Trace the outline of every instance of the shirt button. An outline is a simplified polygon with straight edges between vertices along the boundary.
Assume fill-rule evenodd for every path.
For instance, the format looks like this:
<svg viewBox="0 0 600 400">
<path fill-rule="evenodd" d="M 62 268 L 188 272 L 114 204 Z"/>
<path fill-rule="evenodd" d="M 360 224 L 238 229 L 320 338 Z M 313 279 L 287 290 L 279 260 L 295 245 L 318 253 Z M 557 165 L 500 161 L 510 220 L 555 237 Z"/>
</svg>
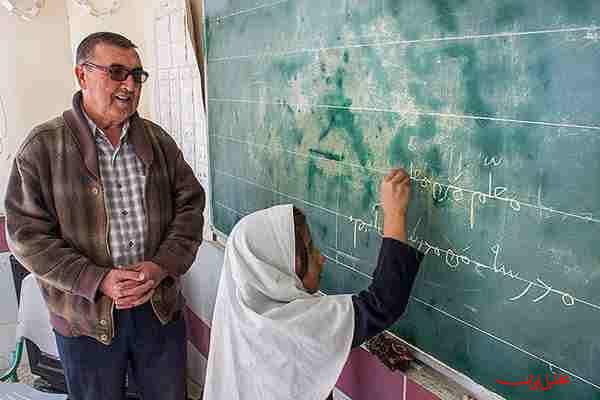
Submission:
<svg viewBox="0 0 600 400">
<path fill-rule="evenodd" d="M 118 183 L 117 184 L 117 188 L 121 189 L 122 188 L 122 184 Z"/>
<path fill-rule="evenodd" d="M 100 337 L 100 338 L 102 341 L 106 341 L 108 340 L 108 336 L 106 334 L 102 334 Z"/>
<path fill-rule="evenodd" d="M 107 325 L 107 320 L 103 319 L 102 319 L 98 322 L 100 322 L 100 325 L 105 326 Z"/>
<path fill-rule="evenodd" d="M 128 211 L 126 210 L 124 210 L 120 213 L 124 216 L 128 215 Z"/>
<path fill-rule="evenodd" d="M 91 193 L 94 195 L 98 195 L 99 191 L 97 187 L 93 187 L 91 190 Z"/>
<path fill-rule="evenodd" d="M 129 244 L 130 249 L 131 248 L 133 247 L 135 243 L 133 241 L 129 241 L 128 246 Z"/>
</svg>

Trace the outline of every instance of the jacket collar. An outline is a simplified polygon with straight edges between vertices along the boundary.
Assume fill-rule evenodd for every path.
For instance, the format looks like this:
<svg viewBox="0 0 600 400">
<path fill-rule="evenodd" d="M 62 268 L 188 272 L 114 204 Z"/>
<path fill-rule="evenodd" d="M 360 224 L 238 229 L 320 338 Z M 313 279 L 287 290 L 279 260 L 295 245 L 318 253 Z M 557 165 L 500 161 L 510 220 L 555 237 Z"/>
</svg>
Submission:
<svg viewBox="0 0 600 400">
<path fill-rule="evenodd" d="M 65 111 L 63 115 L 66 125 L 70 128 L 77 140 L 81 151 L 84 162 L 88 170 L 99 180 L 99 172 L 96 147 L 95 141 L 86 118 L 83 113 L 81 104 L 82 100 L 82 94 L 79 90 L 73 97 L 72 105 L 72 109 Z M 136 111 L 130 118 L 129 141 L 138 157 L 142 160 L 146 167 L 150 166 L 154 159 L 154 154 L 151 142 L 147 132 L 143 121 Z"/>
</svg>

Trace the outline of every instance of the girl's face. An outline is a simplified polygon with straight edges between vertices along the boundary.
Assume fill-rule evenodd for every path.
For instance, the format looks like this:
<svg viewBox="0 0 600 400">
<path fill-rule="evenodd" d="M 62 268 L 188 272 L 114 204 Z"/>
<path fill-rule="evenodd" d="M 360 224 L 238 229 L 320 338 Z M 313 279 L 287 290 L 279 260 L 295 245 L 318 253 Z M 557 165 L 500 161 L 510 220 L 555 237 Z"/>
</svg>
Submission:
<svg viewBox="0 0 600 400">
<path fill-rule="evenodd" d="M 319 290 L 321 277 L 325 261 L 325 257 L 322 256 L 319 249 L 315 247 L 313 242 L 307 225 L 305 225 L 302 232 L 302 236 L 306 249 L 308 266 L 306 270 L 307 271 L 302 280 L 303 285 L 307 291 L 312 294 L 317 292 Z M 295 262 L 301 262 L 298 258 Z"/>
</svg>

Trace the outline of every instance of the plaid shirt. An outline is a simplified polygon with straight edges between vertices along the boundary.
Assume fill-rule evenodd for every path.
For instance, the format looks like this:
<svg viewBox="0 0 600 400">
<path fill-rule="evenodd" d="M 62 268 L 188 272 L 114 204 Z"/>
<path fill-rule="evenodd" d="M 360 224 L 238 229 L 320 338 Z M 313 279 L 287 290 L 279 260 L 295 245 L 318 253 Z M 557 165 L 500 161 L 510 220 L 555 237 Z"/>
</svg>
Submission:
<svg viewBox="0 0 600 400">
<path fill-rule="evenodd" d="M 114 148 L 104 133 L 84 112 L 87 121 L 94 136 L 97 149 L 99 170 L 104 191 L 108 218 L 109 247 L 114 266 L 128 266 L 144 260 L 145 218 L 145 211 L 143 202 L 146 178 L 143 163 L 137 156 L 127 140 L 128 136 L 129 120 L 123 126 L 118 146 Z"/>
</svg>

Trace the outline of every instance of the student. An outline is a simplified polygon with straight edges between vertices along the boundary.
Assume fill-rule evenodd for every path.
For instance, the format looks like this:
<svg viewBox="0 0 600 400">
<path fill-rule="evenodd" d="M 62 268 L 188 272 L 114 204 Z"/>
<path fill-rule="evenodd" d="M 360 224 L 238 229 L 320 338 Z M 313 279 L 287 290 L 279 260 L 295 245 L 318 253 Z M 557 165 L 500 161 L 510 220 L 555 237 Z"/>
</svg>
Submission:
<svg viewBox="0 0 600 400">
<path fill-rule="evenodd" d="M 381 197 L 384 215 L 383 239 L 372 285 L 357 295 L 318 295 L 318 291 L 324 259 L 313 243 L 304 215 L 291 205 L 277 206 L 246 216 L 234 227 L 227 244 L 212 325 L 204 400 L 325 400 L 335 385 L 351 349 L 387 328 L 404 312 L 422 255 L 407 245 L 405 220 L 410 193 L 410 180 L 405 171 L 396 168 L 385 177 L 381 185 Z"/>
</svg>

